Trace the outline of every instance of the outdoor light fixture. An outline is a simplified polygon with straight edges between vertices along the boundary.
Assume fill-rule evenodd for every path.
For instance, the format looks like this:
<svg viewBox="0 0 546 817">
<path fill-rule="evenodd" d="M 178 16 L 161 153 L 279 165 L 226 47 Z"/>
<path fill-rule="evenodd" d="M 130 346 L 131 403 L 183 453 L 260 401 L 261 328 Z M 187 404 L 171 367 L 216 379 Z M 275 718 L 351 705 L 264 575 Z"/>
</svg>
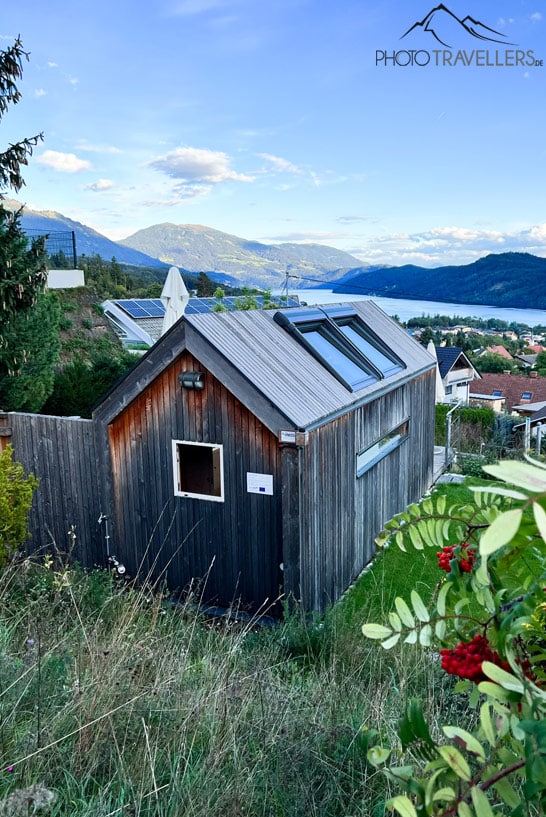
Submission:
<svg viewBox="0 0 546 817">
<path fill-rule="evenodd" d="M 181 387 L 187 389 L 200 390 L 204 390 L 204 384 L 205 376 L 203 372 L 185 371 L 179 375 L 179 380 Z"/>
</svg>

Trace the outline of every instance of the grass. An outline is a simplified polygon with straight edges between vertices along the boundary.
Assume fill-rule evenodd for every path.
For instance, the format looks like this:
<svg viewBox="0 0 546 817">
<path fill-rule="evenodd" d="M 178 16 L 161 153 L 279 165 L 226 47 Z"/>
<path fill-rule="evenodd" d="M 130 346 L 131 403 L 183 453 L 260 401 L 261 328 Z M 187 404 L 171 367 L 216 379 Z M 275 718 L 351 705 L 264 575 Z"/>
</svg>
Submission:
<svg viewBox="0 0 546 817">
<path fill-rule="evenodd" d="M 435 551 L 402 553 L 395 547 L 386 548 L 340 604 L 321 618 L 308 619 L 292 612 L 274 629 L 203 617 L 191 599 L 183 606 L 170 606 L 159 591 L 150 598 L 136 590 L 122 590 L 106 571 L 86 572 L 51 562 L 29 562 L 6 569 L 0 579 L 0 813 L 18 814 L 12 798 L 38 784 L 56 796 L 42 808 L 52 815 L 107 817 L 132 815 L 160 817 L 301 817 L 380 817 L 392 792 L 387 779 L 366 762 L 369 729 L 377 729 L 384 743 L 395 742 L 397 721 L 409 696 L 424 696 L 433 726 L 453 714 L 460 720 L 450 678 L 441 673 L 429 654 L 403 645 L 387 653 L 360 635 L 363 621 L 383 619 L 395 595 L 408 595 L 413 585 L 431 592 L 438 578 Z"/>
</svg>

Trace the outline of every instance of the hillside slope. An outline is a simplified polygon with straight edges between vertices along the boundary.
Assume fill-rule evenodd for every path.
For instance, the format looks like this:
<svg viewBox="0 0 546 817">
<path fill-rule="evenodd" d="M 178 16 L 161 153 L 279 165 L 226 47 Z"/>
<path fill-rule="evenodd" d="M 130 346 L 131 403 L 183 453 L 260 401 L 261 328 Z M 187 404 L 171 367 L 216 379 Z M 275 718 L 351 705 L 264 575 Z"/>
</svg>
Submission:
<svg viewBox="0 0 546 817">
<path fill-rule="evenodd" d="M 335 291 L 374 294 L 382 296 L 474 304 L 485 304 L 503 307 L 513 307 L 546 309 L 546 259 L 526 253 L 509 252 L 500 254 L 490 254 L 468 265 L 426 268 L 410 265 L 370 270 L 361 268 L 350 270 L 335 286 Z"/>
</svg>

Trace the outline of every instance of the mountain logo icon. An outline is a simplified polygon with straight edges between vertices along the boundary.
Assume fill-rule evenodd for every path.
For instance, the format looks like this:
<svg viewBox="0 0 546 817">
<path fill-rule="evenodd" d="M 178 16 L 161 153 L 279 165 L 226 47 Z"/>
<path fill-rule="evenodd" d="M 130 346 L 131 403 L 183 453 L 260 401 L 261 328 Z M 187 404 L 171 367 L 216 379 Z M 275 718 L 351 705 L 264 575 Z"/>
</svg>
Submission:
<svg viewBox="0 0 546 817">
<path fill-rule="evenodd" d="M 422 20 L 415 23 L 400 37 L 402 39 L 412 33 L 420 30 L 426 32 L 436 39 L 440 44 L 450 48 L 449 41 L 455 40 L 462 30 L 467 34 L 480 40 L 510 45 L 516 45 L 506 41 L 505 35 L 501 33 L 468 15 L 461 20 L 444 5 L 440 4 L 431 10 Z"/>
</svg>

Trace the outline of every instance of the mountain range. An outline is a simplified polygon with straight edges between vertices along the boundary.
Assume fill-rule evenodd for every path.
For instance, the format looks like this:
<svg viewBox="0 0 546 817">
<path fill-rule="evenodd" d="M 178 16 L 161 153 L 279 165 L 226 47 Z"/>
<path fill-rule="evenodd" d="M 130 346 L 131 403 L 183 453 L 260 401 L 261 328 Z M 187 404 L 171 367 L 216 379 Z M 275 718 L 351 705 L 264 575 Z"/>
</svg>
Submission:
<svg viewBox="0 0 546 817">
<path fill-rule="evenodd" d="M 337 291 L 423 300 L 439 300 L 465 304 L 487 304 L 495 306 L 546 309 L 546 259 L 526 253 L 513 252 L 489 255 L 467 265 L 426 268 L 417 266 L 381 267 L 365 265 L 356 257 L 331 247 L 315 244 L 286 243 L 271 245 L 245 239 L 200 225 L 158 224 L 139 231 L 120 242 L 111 241 L 93 229 L 53 211 L 36 211 L 25 209 L 22 216 L 23 229 L 30 232 L 37 230 L 49 232 L 74 231 L 78 255 L 99 255 L 106 260 L 115 257 L 118 263 L 157 269 L 157 281 L 164 281 L 166 267 L 175 264 L 188 273 L 205 272 L 216 281 L 224 285 L 280 288 L 287 274 L 291 276 L 290 287 L 332 287 Z M 20 207 L 17 203 L 5 200 L 4 206 Z"/>
<path fill-rule="evenodd" d="M 313 286 L 315 282 L 335 280 L 347 270 L 363 263 L 357 257 L 325 245 L 286 243 L 271 245 L 245 239 L 200 225 L 177 225 L 169 223 L 159 224 L 140 230 L 122 241 L 114 242 L 94 230 L 59 213 L 52 211 L 35 211 L 25 208 L 21 220 L 23 230 L 32 235 L 36 231 L 54 233 L 61 231 L 74 231 L 78 256 L 98 254 L 106 260 L 116 257 L 117 263 L 160 268 L 175 265 L 190 273 L 205 272 L 220 283 L 236 286 L 250 286 L 278 288 L 283 284 L 287 274 L 294 276 L 290 286 Z M 18 203 L 6 201 L 4 205 L 18 208 Z"/>
</svg>

